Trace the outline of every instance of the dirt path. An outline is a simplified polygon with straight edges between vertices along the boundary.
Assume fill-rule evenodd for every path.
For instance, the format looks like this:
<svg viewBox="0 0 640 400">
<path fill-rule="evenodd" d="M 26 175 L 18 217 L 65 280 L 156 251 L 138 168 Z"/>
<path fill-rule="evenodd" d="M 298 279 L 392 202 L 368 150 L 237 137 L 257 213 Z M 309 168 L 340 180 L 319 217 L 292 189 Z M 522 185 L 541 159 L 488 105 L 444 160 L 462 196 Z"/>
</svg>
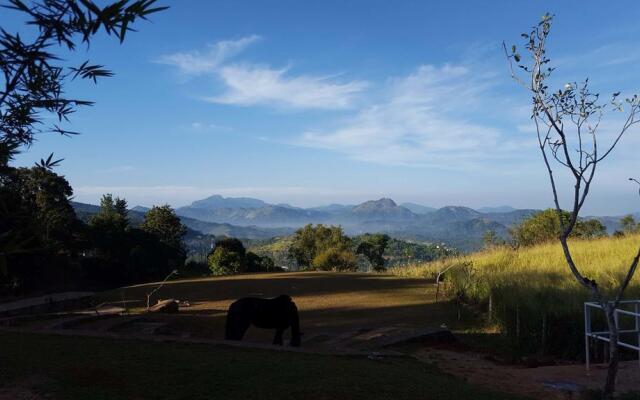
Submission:
<svg viewBox="0 0 640 400">
<path fill-rule="evenodd" d="M 416 352 L 416 357 L 421 360 L 434 363 L 444 371 L 471 383 L 497 390 L 541 400 L 558 399 L 578 399 L 580 390 L 589 389 L 599 389 L 604 381 L 606 372 L 606 365 L 593 365 L 588 373 L 583 364 L 566 365 L 531 368 L 507 365 L 500 365 L 486 359 L 484 355 L 467 352 L 459 352 L 436 349 L 424 349 Z M 637 361 L 621 362 L 617 387 L 619 392 L 623 393 L 629 391 L 640 392 L 640 368 Z"/>
</svg>

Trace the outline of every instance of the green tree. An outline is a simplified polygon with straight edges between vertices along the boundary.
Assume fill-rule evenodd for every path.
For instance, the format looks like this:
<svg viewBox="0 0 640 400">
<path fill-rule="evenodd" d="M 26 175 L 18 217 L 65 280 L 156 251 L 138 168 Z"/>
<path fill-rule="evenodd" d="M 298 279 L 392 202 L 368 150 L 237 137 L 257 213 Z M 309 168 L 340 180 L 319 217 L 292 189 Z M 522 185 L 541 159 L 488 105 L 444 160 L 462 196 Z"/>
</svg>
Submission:
<svg viewBox="0 0 640 400">
<path fill-rule="evenodd" d="M 246 254 L 246 272 L 273 272 L 279 269 L 275 268 L 274 260 L 267 256 L 261 256 L 252 252 L 248 251 Z"/>
<path fill-rule="evenodd" d="M 72 194 L 71 187 L 65 178 L 41 166 L 36 166 L 31 168 L 8 168 L 0 177 L 0 254 L 0 292 L 6 290 L 24 292 L 42 287 L 55 288 L 57 283 L 64 281 L 64 269 L 68 269 L 71 261 L 77 251 L 75 234 L 81 226 L 69 201 Z"/>
<path fill-rule="evenodd" d="M 620 226 L 622 230 L 625 234 L 630 234 L 638 232 L 639 228 L 639 227 L 634 218 L 632 215 L 628 215 L 623 217 L 620 221 Z"/>
<path fill-rule="evenodd" d="M 529 246 L 547 242 L 558 239 L 562 232 L 561 227 L 566 225 L 571 219 L 571 213 L 564 211 L 559 212 L 554 209 L 546 209 L 535 214 L 521 222 L 520 224 L 512 228 L 510 232 L 513 239 L 516 244 L 522 246 Z M 588 239 L 597 237 L 606 236 L 606 228 L 600 221 L 593 219 L 588 220 L 577 220 L 569 237 Z"/>
<path fill-rule="evenodd" d="M 214 249 L 207 258 L 208 265 L 213 275 L 223 275 L 236 274 L 246 272 L 247 268 L 246 251 L 241 241 L 235 238 L 224 238 L 216 241 Z"/>
<path fill-rule="evenodd" d="M 606 226 L 596 219 L 589 219 L 587 220 L 580 220 L 577 222 L 573 232 L 573 236 L 578 238 L 589 239 L 607 236 L 607 231 Z"/>
<path fill-rule="evenodd" d="M 29 168 L 19 168 L 12 171 L 11 183 L 5 181 L 9 186 L 3 187 L 17 194 L 22 212 L 31 215 L 30 222 L 39 233 L 44 241 L 68 239 L 75 224 L 75 213 L 69 201 L 73 193 L 72 188 L 64 177 L 56 174 L 50 170 L 40 166 Z"/>
<path fill-rule="evenodd" d="M 99 212 L 93 215 L 89 221 L 90 225 L 96 228 L 101 229 L 120 231 L 125 231 L 129 226 L 127 206 L 126 200 L 116 197 L 114 198 L 112 194 L 104 194 L 100 201 L 100 208 Z"/>
<path fill-rule="evenodd" d="M 351 241 L 344 233 L 341 227 L 337 226 L 327 226 L 320 224 L 315 226 L 308 224 L 302 228 L 298 229 L 295 234 L 289 249 L 290 256 L 295 259 L 298 265 L 305 268 L 314 268 L 313 262 L 317 255 L 329 249 L 334 249 L 350 251 Z"/>
<path fill-rule="evenodd" d="M 183 249 L 182 239 L 186 232 L 186 228 L 182 223 L 171 206 L 167 205 L 162 206 L 153 206 L 144 216 L 144 220 L 140 227 L 143 230 L 157 236 L 161 242 L 178 249 Z"/>
<path fill-rule="evenodd" d="M 383 255 L 389 243 L 390 238 L 387 234 L 365 234 L 359 239 L 361 240 L 356 249 L 356 254 L 361 254 L 365 256 L 371 264 L 375 271 L 379 271 L 384 270 L 385 262 Z"/>
</svg>

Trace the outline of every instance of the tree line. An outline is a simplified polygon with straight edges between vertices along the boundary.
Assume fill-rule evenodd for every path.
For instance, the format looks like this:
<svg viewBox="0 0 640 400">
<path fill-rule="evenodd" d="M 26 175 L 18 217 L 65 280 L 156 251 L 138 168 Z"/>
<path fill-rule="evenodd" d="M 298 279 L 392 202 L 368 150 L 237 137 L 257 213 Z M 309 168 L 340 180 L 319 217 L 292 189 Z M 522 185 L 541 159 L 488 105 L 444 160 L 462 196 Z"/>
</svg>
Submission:
<svg viewBox="0 0 640 400">
<path fill-rule="evenodd" d="M 0 197 L 2 201 L 3 217 L 0 221 L 0 249 L 0 291 L 13 294 L 34 291 L 81 287 L 104 288 L 161 279 L 173 270 L 184 266 L 185 252 L 182 240 L 186 230 L 170 206 L 155 206 L 147 212 L 141 225 L 137 227 L 132 226 L 129 219 L 126 200 L 107 194 L 102 197 L 99 211 L 86 222 L 78 219 L 70 201 L 73 191 L 67 180 L 44 166 L 37 165 L 30 168 L 16 168 L 5 166 L 0 177 Z"/>
<path fill-rule="evenodd" d="M 487 231 L 483 237 L 484 246 L 489 247 L 498 245 L 531 246 L 557 240 L 562 231 L 561 227 L 569 221 L 572 214 L 564 210 L 560 212 L 554 209 L 547 209 L 538 212 L 520 222 L 509 230 L 510 240 L 506 240 L 500 237 L 493 231 Z M 580 239 L 591 239 L 608 236 L 606 225 L 595 218 L 590 219 L 578 219 L 569 237 Z M 617 237 L 640 232 L 640 226 L 630 214 L 619 220 L 619 229 L 614 232 L 613 236 Z"/>
</svg>

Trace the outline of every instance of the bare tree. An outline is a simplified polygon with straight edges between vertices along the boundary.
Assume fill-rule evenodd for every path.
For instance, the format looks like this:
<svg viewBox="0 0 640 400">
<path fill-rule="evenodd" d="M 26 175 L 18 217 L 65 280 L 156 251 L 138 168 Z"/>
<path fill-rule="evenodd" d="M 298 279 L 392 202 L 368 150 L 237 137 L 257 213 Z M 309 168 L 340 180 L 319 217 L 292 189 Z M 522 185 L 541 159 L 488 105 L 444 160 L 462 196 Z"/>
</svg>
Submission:
<svg viewBox="0 0 640 400">
<path fill-rule="evenodd" d="M 568 83 L 556 91 L 548 89 L 548 80 L 554 70 L 546 53 L 546 47 L 553 19 L 553 15 L 545 14 L 536 26 L 532 27 L 529 33 L 523 33 L 527 55 L 524 62 L 515 45 L 509 49 L 503 44 L 504 50 L 509 62 L 512 77 L 532 95 L 532 118 L 536 127 L 539 147 L 549 176 L 555 208 L 561 218 L 562 210 L 560 198 L 560 192 L 553 168 L 557 166 L 568 173 L 573 185 L 568 208 L 570 215 L 569 219 L 559 218 L 562 229 L 559 238 L 568 267 L 578 283 L 589 290 L 594 300 L 600 304 L 605 314 L 610 339 L 609 352 L 610 360 L 603 395 L 603 399 L 611 399 L 614 393 L 619 361 L 619 328 L 615 319 L 615 311 L 636 271 L 640 257 L 640 248 L 629 264 L 626 276 L 613 291 L 602 289 L 595 280 L 583 274 L 573 258 L 568 239 L 574 228 L 593 182 L 598 165 L 610 155 L 624 134 L 639 121 L 638 116 L 640 101 L 637 95 L 621 101 L 619 92 L 614 93 L 609 101 L 601 101 L 599 94 L 590 91 L 588 80 Z M 626 117 L 609 144 L 601 150 L 598 145 L 598 129 L 606 111 L 626 111 Z"/>
</svg>

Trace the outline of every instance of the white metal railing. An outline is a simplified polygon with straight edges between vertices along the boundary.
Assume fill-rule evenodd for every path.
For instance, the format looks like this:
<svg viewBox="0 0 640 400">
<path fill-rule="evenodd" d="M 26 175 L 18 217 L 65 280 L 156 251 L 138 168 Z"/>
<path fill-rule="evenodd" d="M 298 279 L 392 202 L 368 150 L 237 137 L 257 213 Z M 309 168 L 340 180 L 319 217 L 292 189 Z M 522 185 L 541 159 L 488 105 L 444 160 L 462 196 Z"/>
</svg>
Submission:
<svg viewBox="0 0 640 400">
<path fill-rule="evenodd" d="M 624 301 L 620 301 L 619 305 L 633 306 L 633 311 L 620 308 L 614 309 L 614 317 L 615 323 L 619 330 L 618 345 L 623 347 L 638 351 L 639 363 L 640 366 L 640 300 L 628 300 Z M 584 302 L 585 328 L 585 339 L 586 367 L 588 371 L 590 367 L 590 339 L 601 340 L 599 341 L 610 342 L 610 331 L 593 331 L 592 327 L 591 310 L 596 309 L 603 310 L 602 304 L 595 302 Z M 623 316 L 633 317 L 634 321 L 634 329 L 630 329 L 620 330 L 620 324 L 619 322 L 621 314 Z M 637 341 L 635 344 L 623 340 L 622 334 L 635 334 Z"/>
</svg>

